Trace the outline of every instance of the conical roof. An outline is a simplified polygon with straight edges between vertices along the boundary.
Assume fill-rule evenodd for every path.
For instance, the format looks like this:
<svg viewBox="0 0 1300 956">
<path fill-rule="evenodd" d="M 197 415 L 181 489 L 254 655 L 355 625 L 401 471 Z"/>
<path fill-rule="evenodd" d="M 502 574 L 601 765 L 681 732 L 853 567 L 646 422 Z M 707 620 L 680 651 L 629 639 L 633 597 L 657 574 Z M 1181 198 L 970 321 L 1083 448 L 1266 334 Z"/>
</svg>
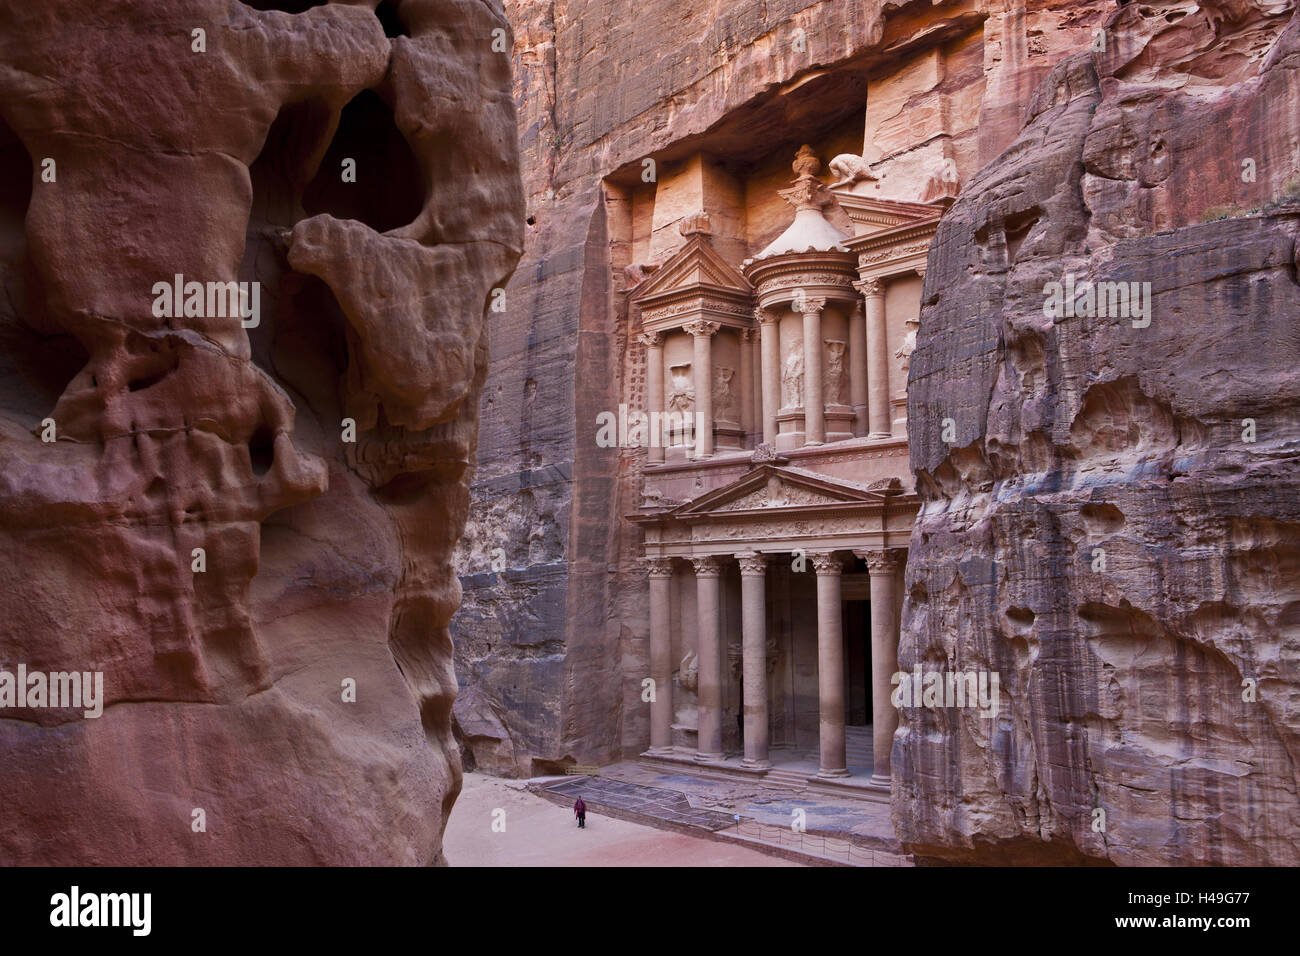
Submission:
<svg viewBox="0 0 1300 956">
<path fill-rule="evenodd" d="M 794 220 L 786 230 L 748 262 L 754 262 L 780 255 L 790 254 L 849 251 L 843 243 L 847 237 L 824 217 L 822 208 L 833 201 L 828 189 L 816 176 L 821 164 L 809 146 L 805 145 L 800 150 L 792 166 L 798 177 L 789 188 L 778 194 L 797 209 Z"/>
<path fill-rule="evenodd" d="M 791 225 L 777 238 L 754 257 L 755 261 L 773 256 L 791 253 L 820 252 L 832 251 L 847 252 L 848 248 L 842 244 L 846 236 L 825 219 L 820 208 L 816 206 L 799 207 Z"/>
</svg>

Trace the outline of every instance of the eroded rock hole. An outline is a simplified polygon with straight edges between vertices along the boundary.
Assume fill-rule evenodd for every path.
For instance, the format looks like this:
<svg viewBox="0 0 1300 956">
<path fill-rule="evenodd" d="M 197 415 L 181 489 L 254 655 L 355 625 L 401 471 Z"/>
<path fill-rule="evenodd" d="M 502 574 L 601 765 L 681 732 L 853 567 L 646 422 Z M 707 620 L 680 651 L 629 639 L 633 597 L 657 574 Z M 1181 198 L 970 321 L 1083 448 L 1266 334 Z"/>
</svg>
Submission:
<svg viewBox="0 0 1300 956">
<path fill-rule="evenodd" d="M 255 430 L 248 443 L 250 462 L 253 474 L 258 477 L 264 476 L 270 471 L 274 463 L 274 450 L 275 434 L 268 425 L 262 424 Z"/>
<path fill-rule="evenodd" d="M 382 0 L 375 12 L 384 30 L 385 36 L 392 38 L 410 35 L 404 24 L 398 16 L 396 6 L 391 0 Z"/>
<path fill-rule="evenodd" d="M 34 422 L 42 420 L 89 361 L 88 351 L 71 335 L 62 332 L 56 320 L 44 313 L 45 296 L 35 286 L 36 274 L 27 261 L 25 223 L 33 192 L 33 178 L 40 175 L 39 160 L 30 156 L 20 138 L 0 119 L 0 406 Z"/>
<path fill-rule="evenodd" d="M 1029 232 L 1039 217 L 1039 209 L 1032 209 L 1008 218 L 1005 224 L 1005 238 L 1008 264 L 1015 261 L 1019 250 Z"/>
<path fill-rule="evenodd" d="M 1035 613 L 1029 608 L 1017 606 L 1008 608 L 1005 613 L 1008 620 L 1014 629 L 1022 631 L 1029 629 L 1032 625 L 1036 617 Z"/>
<path fill-rule="evenodd" d="M 4 123 L 0 121 L 0 258 L 8 260 L 20 252 L 24 244 L 24 223 L 32 195 L 33 163 L 25 147 L 15 133 Z"/>
<path fill-rule="evenodd" d="M 397 127 L 391 109 L 374 91 L 364 91 L 344 106 L 336 133 L 327 150 L 318 172 L 308 185 L 303 195 L 303 208 L 308 215 L 327 213 L 336 217 L 357 220 L 382 233 L 409 224 L 419 215 L 425 200 L 422 174 L 415 155 Z M 345 181 L 353 172 L 356 181 Z"/>
<path fill-rule="evenodd" d="M 159 383 L 180 367 L 179 355 L 174 351 L 169 350 L 143 358 L 140 362 L 128 381 L 128 391 L 133 392 L 141 391 Z"/>
<path fill-rule="evenodd" d="M 1113 534 L 1123 527 L 1125 520 L 1123 513 L 1115 505 L 1107 503 L 1089 503 L 1081 507 L 1081 515 L 1090 534 L 1100 535 Z"/>
<path fill-rule="evenodd" d="M 307 100 L 283 107 L 270 128 L 259 156 L 250 168 L 254 199 L 250 217 L 250 225 L 290 227 L 304 216 L 301 199 L 315 169 L 314 158 L 319 154 L 330 126 L 331 112 L 327 105 L 317 100 Z"/>
</svg>

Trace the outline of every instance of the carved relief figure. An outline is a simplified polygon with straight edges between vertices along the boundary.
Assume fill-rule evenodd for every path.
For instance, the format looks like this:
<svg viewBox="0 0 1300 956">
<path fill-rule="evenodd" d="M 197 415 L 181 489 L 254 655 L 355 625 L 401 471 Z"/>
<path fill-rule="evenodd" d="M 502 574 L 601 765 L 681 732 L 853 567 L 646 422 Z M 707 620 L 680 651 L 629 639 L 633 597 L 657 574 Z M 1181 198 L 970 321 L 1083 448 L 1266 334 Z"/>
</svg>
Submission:
<svg viewBox="0 0 1300 956">
<path fill-rule="evenodd" d="M 826 353 L 825 358 L 824 393 L 826 402 L 833 404 L 846 404 L 845 387 L 845 368 L 846 342 L 828 339 L 825 343 Z"/>
<path fill-rule="evenodd" d="M 895 357 L 900 359 L 901 369 L 906 372 L 910 369 L 910 359 L 916 347 L 916 339 L 919 326 L 919 318 L 911 317 L 906 320 L 907 331 L 901 346 L 895 353 Z"/>
<path fill-rule="evenodd" d="M 719 419 L 730 421 L 736 421 L 739 417 L 737 401 L 733 385 L 735 373 L 733 369 L 719 366 L 714 370 L 713 397 L 715 416 Z"/>
<path fill-rule="evenodd" d="M 678 684 L 681 688 L 694 692 L 698 690 L 698 656 L 693 650 L 685 655 L 680 663 L 678 673 Z"/>
<path fill-rule="evenodd" d="M 670 411 L 687 412 L 693 407 L 695 398 L 690 364 L 671 366 L 670 371 L 672 384 L 670 393 L 667 400 L 667 406 Z"/>
<path fill-rule="evenodd" d="M 790 408 L 802 406 L 804 377 L 803 358 L 802 350 L 796 348 L 786 358 L 782 372 L 782 385 L 783 407 Z"/>
</svg>

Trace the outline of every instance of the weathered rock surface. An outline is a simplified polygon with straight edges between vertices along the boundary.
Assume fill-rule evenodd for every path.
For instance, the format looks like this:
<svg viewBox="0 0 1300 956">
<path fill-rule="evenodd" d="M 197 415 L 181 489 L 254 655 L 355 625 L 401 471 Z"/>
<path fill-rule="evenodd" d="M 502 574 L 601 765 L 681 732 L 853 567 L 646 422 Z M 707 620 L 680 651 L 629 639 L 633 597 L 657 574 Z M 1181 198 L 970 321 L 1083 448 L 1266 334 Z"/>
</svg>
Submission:
<svg viewBox="0 0 1300 956">
<path fill-rule="evenodd" d="M 30 864 L 440 863 L 442 828 L 461 779 L 449 712 L 456 688 L 447 625 L 461 594 L 449 560 L 465 520 L 487 346 L 484 314 L 492 289 L 503 284 L 522 248 L 522 206 L 509 57 L 492 49 L 494 31 L 509 30 L 498 6 L 478 0 L 404 0 L 328 6 L 197 0 L 88 4 L 82 0 L 0 5 L 0 151 L 4 188 L 0 212 L 0 556 L 13 573 L 0 605 L 0 669 L 103 671 L 104 715 L 35 708 L 0 711 L 0 862 Z M 261 322 L 245 330 L 238 315 L 158 315 L 153 287 L 178 275 L 195 282 L 259 281 Z"/>
<path fill-rule="evenodd" d="M 951 860 L 1294 865 L 1300 861 L 1300 773 L 1300 327 L 1296 266 L 1300 27 L 1289 3 L 1169 4 L 1123 5 L 1106 24 L 1106 50 L 1067 58 L 1036 90 L 1027 124 L 1013 145 L 969 184 L 943 221 L 933 247 L 909 385 L 909 440 L 923 506 L 911 540 L 899 667 L 1000 672 L 1003 712 L 994 720 L 970 711 L 905 709 L 893 752 L 893 825 L 917 855 Z M 1046 286 L 1074 279 L 1150 284 L 1150 314 L 1045 315 Z"/>
</svg>

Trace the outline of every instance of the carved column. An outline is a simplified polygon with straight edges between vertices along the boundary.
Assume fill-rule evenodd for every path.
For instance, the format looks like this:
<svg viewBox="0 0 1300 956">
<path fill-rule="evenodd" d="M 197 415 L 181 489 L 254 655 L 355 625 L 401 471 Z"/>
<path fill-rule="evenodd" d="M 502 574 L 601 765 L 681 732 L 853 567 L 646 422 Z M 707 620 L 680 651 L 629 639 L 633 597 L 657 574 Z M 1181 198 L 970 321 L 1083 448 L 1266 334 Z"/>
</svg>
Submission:
<svg viewBox="0 0 1300 956">
<path fill-rule="evenodd" d="M 766 609 L 765 588 L 766 558 L 759 553 L 747 552 L 736 555 L 740 564 L 742 587 L 742 656 L 744 735 L 744 766 L 756 768 L 769 768 L 769 731 L 766 659 Z"/>
<path fill-rule="evenodd" d="M 740 331 L 740 361 L 739 380 L 740 402 L 740 423 L 742 431 L 741 446 L 746 448 L 755 428 L 753 395 L 754 391 L 753 369 L 754 371 L 753 350 L 755 331 L 751 329 L 745 329 Z"/>
<path fill-rule="evenodd" d="M 824 348 L 821 330 L 821 315 L 826 299 L 804 297 L 802 303 L 803 329 L 805 387 L 804 403 L 805 423 L 805 445 L 819 445 L 825 442 L 825 410 L 823 386 L 823 358 Z"/>
<path fill-rule="evenodd" d="M 712 399 L 713 389 L 711 356 L 712 336 L 719 330 L 719 323 L 699 320 L 684 325 L 684 330 L 693 336 L 694 354 L 693 370 L 696 414 L 695 431 L 695 458 L 700 459 L 711 458 L 713 453 L 713 416 Z"/>
<path fill-rule="evenodd" d="M 873 711 L 873 764 L 872 785 L 888 789 L 890 785 L 890 756 L 894 732 L 897 726 L 897 713 L 890 699 L 892 691 L 891 678 L 898 670 L 898 650 L 899 638 L 895 600 L 897 576 L 903 564 L 904 552 L 896 549 L 854 552 L 866 560 L 870 577 L 871 655 Z"/>
<path fill-rule="evenodd" d="M 753 445 L 757 446 L 762 440 L 763 414 L 762 387 L 763 375 L 760 336 L 760 329 L 756 327 L 750 330 L 752 344 L 751 348 L 752 364 L 752 387 L 751 396 L 753 429 L 754 427 Z"/>
<path fill-rule="evenodd" d="M 853 434 L 858 437 L 865 436 L 869 431 L 868 414 L 868 381 L 866 319 L 863 304 L 860 300 L 849 317 L 849 336 L 850 390 L 851 402 L 854 414 Z"/>
<path fill-rule="evenodd" d="M 644 559 L 649 579 L 650 625 L 649 644 L 651 677 L 654 683 L 654 698 L 651 702 L 651 732 L 649 754 L 662 754 L 671 753 L 672 745 L 671 727 L 673 714 L 672 695 L 672 638 L 670 623 L 672 563 L 668 558 L 653 557 Z"/>
<path fill-rule="evenodd" d="M 871 279 L 860 283 L 859 287 L 865 298 L 869 436 L 873 438 L 885 438 L 891 436 L 890 395 L 889 390 L 887 332 L 884 286 L 880 279 Z"/>
<path fill-rule="evenodd" d="M 652 464 L 661 463 L 665 461 L 664 439 L 662 421 L 664 404 L 663 334 L 659 332 L 646 332 L 639 337 L 641 342 L 646 346 L 647 364 L 647 398 L 649 406 L 648 410 L 650 421 L 650 446 L 648 450 L 648 462 Z"/>
<path fill-rule="evenodd" d="M 692 559 L 696 577 L 698 624 L 698 725 L 697 760 L 721 760 L 723 756 L 722 735 L 722 690 L 720 618 L 719 609 L 721 567 L 717 557 L 707 556 Z"/>
<path fill-rule="evenodd" d="M 770 311 L 760 309 L 754 312 L 760 323 L 760 342 L 762 369 L 761 391 L 763 442 L 775 447 L 777 432 L 777 415 L 780 402 L 780 349 L 778 316 Z"/>
<path fill-rule="evenodd" d="M 841 562 L 831 553 L 814 553 L 807 556 L 812 560 L 816 574 L 819 711 L 819 777 L 832 778 L 848 776 L 845 739 L 845 698 L 841 598 Z"/>
</svg>

